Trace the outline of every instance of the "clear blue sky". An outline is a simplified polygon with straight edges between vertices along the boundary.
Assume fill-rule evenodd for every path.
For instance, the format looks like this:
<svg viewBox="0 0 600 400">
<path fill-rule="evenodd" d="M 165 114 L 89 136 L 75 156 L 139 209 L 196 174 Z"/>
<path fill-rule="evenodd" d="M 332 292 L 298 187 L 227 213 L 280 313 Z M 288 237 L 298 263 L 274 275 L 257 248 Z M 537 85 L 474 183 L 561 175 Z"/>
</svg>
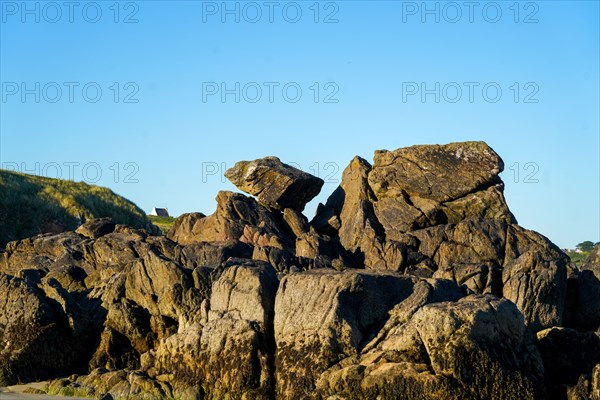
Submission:
<svg viewBox="0 0 600 400">
<path fill-rule="evenodd" d="M 323 201 L 335 188 L 342 171 L 354 154 L 370 160 L 375 149 L 393 149 L 415 144 L 484 140 L 502 156 L 507 168 L 503 175 L 509 205 L 521 225 L 541 232 L 564 248 L 585 240 L 600 241 L 599 168 L 599 12 L 598 1 L 477 2 L 472 10 L 462 2 L 428 2 L 425 11 L 421 2 L 381 1 L 289 2 L 226 3 L 233 14 L 224 13 L 222 2 L 160 1 L 79 3 L 72 9 L 63 3 L 1 1 L 0 58 L 2 88 L 0 158 L 4 166 L 25 163 L 25 168 L 56 176 L 56 163 L 62 167 L 61 176 L 68 179 L 70 165 L 74 180 L 81 180 L 85 165 L 88 181 L 94 181 L 98 166 L 103 173 L 97 184 L 110 187 L 148 211 L 154 206 L 167 206 L 174 215 L 192 211 L 213 212 L 218 190 L 235 190 L 231 184 L 222 180 L 222 165 L 231 166 L 235 161 L 274 155 L 330 180 L 305 212 L 310 218 L 318 201 Z M 220 83 L 232 90 L 222 102 Z M 239 103 L 235 101 L 235 82 L 239 82 Z M 430 93 L 421 98 L 421 83 Z M 298 86 L 303 95 L 294 103 Z M 95 103 L 97 87 L 103 94 Z"/>
</svg>

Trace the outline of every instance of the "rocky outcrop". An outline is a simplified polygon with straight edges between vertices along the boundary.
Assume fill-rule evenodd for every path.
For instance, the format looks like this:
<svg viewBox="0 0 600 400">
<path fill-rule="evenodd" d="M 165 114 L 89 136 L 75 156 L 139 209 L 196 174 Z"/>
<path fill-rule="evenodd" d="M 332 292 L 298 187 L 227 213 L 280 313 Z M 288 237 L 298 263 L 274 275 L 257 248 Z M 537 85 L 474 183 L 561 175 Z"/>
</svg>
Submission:
<svg viewBox="0 0 600 400">
<path fill-rule="evenodd" d="M 326 270 L 287 275 L 282 279 L 276 299 L 274 327 L 276 344 L 276 377 L 278 398 L 318 398 L 315 388 L 316 382 L 323 373 L 332 366 L 349 357 L 356 357 L 382 326 L 393 308 L 404 301 L 409 300 L 402 308 L 404 312 L 415 306 L 415 300 L 412 296 L 419 282 L 416 278 L 390 273 L 352 270 L 341 272 Z M 431 288 L 427 287 L 419 300 L 422 304 L 435 298 Z M 461 296 L 457 287 L 447 294 L 455 299 Z"/>
<path fill-rule="evenodd" d="M 241 161 L 225 172 L 225 176 L 237 187 L 241 190 L 257 197 L 260 203 L 272 208 L 281 210 L 288 208 L 302 211 L 307 203 L 319 193 L 324 181 L 316 177 L 283 163 L 276 157 L 267 157 L 252 161 Z"/>
<path fill-rule="evenodd" d="M 385 229 L 387 236 L 393 239 L 397 233 L 439 224 L 457 222 L 470 216 L 475 216 L 513 221 L 502 195 L 502 184 L 498 175 L 504 168 L 503 162 L 497 154 L 483 142 L 468 142 L 466 143 L 455 143 L 443 146 L 414 146 L 393 151 L 376 151 L 374 158 L 374 165 L 369 174 L 368 180 L 376 199 L 374 203 L 375 214 Z"/>
<path fill-rule="evenodd" d="M 372 269 L 390 269 L 420 276 L 450 279 L 478 294 L 490 293 L 513 300 L 525 315 L 527 325 L 534 331 L 561 324 L 567 293 L 567 257 L 544 237 L 518 227 L 502 195 L 503 186 L 498 174 L 503 170 L 503 162 L 495 152 L 483 142 L 468 142 L 437 146 L 415 146 L 396 150 L 376 152 L 374 166 L 357 156 L 344 171 L 341 184 L 320 209 L 311 224 L 318 231 L 338 239 L 344 248 L 352 254 L 355 265 Z"/>
<path fill-rule="evenodd" d="M 441 396 L 446 399 L 528 399 L 543 398 L 543 368 L 538 352 L 529 340 L 522 316 L 516 307 L 508 301 L 489 296 L 468 296 L 456 302 L 446 302 L 424 305 L 386 329 L 368 345 L 359 357 L 346 359 L 323 374 L 317 385 L 324 394 L 322 398 L 333 395 L 348 399 L 404 398 L 435 399 Z"/>
<path fill-rule="evenodd" d="M 219 399 L 227 397 L 238 398 L 268 399 L 272 396 L 274 385 L 272 370 L 274 349 L 273 332 L 274 305 L 278 282 L 275 271 L 268 263 L 251 262 L 228 268 L 213 285 L 207 322 L 202 331 L 200 362 L 204 367 L 201 376 L 201 380 L 208 398 Z"/>
<path fill-rule="evenodd" d="M 48 377 L 51 370 L 53 376 L 66 375 L 71 371 L 80 367 L 83 361 L 77 352 L 82 350 L 81 342 L 72 335 L 72 331 L 52 301 L 44 295 L 43 291 L 27 280 L 4 274 L 0 274 L 0 335 L 0 385 L 14 384 L 19 381 L 34 381 Z"/>
<path fill-rule="evenodd" d="M 501 179 L 502 159 L 484 143 L 467 142 L 440 146 L 418 146 L 376 153 L 373 165 L 356 156 L 344 171 L 341 183 L 310 222 L 301 212 L 323 183 L 272 158 L 240 163 L 227 173 L 231 180 L 259 200 L 239 193 L 219 192 L 214 214 L 191 213 L 178 218 L 166 238 L 105 220 L 90 220 L 74 232 L 42 235 L 9 243 L 0 254 L 0 384 L 56 378 L 43 390 L 48 393 L 109 398 L 256 399 L 592 399 L 599 394 L 598 331 L 600 324 L 600 289 L 597 258 L 594 254 L 581 271 L 569 264 L 568 258 L 544 236 L 519 226 L 505 204 Z"/>
</svg>

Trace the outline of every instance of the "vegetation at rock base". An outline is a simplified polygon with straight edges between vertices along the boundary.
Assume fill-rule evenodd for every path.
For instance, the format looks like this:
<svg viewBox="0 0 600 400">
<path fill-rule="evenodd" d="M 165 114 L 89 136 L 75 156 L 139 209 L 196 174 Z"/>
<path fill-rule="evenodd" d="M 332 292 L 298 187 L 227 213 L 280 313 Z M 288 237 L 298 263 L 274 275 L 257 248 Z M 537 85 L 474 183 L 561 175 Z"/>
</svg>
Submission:
<svg viewBox="0 0 600 400">
<path fill-rule="evenodd" d="M 148 216 L 151 223 L 157 226 L 163 234 L 164 235 L 165 235 L 169 232 L 173 225 L 176 219 L 177 218 L 171 217 L 149 216 Z"/>
<path fill-rule="evenodd" d="M 571 261 L 575 266 L 580 267 L 586 260 L 593 249 L 598 243 L 595 244 L 591 241 L 584 241 L 577 245 L 575 250 L 570 250 L 565 253 L 569 256 Z"/>
<path fill-rule="evenodd" d="M 132 202 L 106 188 L 90 185 L 84 182 L 78 182 L 34 176 L 0 169 L 0 247 L 5 246 L 7 242 L 37 235 L 41 233 L 74 230 L 82 221 L 103 217 L 111 217 L 114 222 L 131 226 L 137 228 L 150 228 L 150 221 L 143 211 Z"/>
</svg>

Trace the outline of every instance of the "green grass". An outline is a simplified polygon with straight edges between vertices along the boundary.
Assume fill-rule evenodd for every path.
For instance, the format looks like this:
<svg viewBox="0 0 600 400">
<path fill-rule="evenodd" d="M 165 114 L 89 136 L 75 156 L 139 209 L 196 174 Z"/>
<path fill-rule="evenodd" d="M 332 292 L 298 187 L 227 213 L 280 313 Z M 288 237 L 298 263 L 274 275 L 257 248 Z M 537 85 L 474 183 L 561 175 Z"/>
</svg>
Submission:
<svg viewBox="0 0 600 400">
<path fill-rule="evenodd" d="M 149 216 L 150 221 L 160 229 L 164 236 L 165 235 L 169 232 L 169 231 L 173 225 L 176 219 L 177 218 L 171 217 L 170 217 Z"/>
<path fill-rule="evenodd" d="M 61 224 L 66 230 L 75 230 L 78 224 L 77 215 L 81 216 L 86 220 L 101 217 L 111 217 L 116 223 L 128 225 L 137 228 L 150 228 L 150 222 L 144 211 L 128 200 L 116 194 L 109 189 L 87 184 L 83 182 L 77 182 L 47 178 L 0 170 L 0 247 L 4 246 L 7 242 L 33 236 L 41 233 L 40 228 L 45 222 L 55 221 Z"/>
<path fill-rule="evenodd" d="M 568 251 L 566 254 L 568 255 L 572 262 L 577 268 L 581 268 L 582 264 L 585 262 L 589 255 L 589 252 L 582 252 Z"/>
</svg>

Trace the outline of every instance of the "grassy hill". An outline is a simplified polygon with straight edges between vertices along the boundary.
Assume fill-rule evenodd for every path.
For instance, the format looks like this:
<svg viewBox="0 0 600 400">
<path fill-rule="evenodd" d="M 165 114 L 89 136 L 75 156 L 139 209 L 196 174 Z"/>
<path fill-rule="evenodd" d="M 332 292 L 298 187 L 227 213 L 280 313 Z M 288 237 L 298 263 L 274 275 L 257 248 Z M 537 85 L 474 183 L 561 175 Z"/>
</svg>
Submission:
<svg viewBox="0 0 600 400">
<path fill-rule="evenodd" d="M 132 202 L 116 194 L 109 189 L 78 182 L 47 178 L 0 170 L 0 247 L 4 246 L 7 242 L 32 236 L 42 233 L 49 226 L 53 227 L 60 226 L 67 230 L 74 230 L 78 225 L 78 215 L 85 220 L 100 217 L 110 217 L 117 223 L 124 224 L 137 228 L 150 228 L 150 221 L 144 212 Z"/>
</svg>

